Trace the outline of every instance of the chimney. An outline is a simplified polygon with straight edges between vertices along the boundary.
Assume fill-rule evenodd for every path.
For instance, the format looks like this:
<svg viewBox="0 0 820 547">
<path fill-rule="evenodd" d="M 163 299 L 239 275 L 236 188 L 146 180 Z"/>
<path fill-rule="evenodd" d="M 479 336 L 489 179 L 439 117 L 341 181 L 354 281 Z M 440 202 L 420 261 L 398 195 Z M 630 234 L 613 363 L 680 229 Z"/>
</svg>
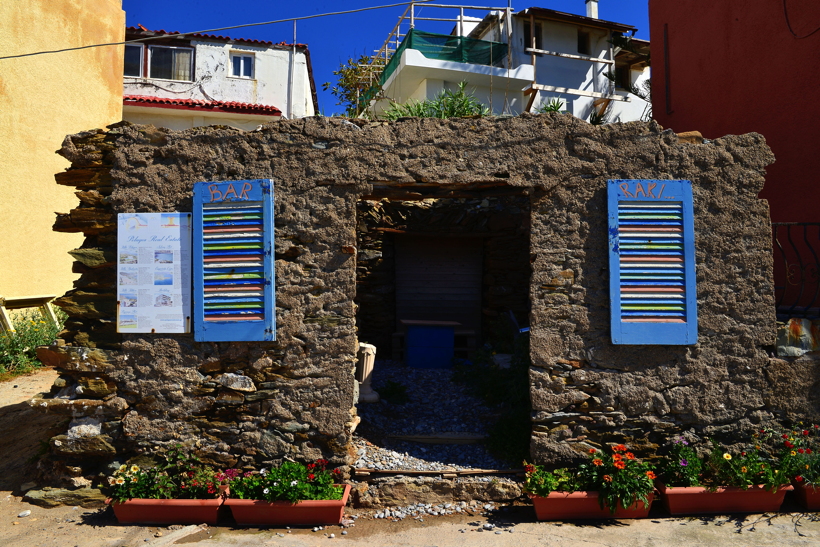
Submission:
<svg viewBox="0 0 820 547">
<path fill-rule="evenodd" d="M 594 19 L 598 19 L 598 0 L 586 0 L 586 16 Z"/>
</svg>

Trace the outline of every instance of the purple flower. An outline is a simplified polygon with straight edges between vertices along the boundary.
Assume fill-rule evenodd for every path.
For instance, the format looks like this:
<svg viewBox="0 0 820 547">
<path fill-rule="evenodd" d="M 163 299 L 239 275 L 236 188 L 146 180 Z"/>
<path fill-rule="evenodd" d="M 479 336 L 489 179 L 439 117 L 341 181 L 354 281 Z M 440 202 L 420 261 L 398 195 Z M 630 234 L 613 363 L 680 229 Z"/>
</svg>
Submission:
<svg viewBox="0 0 820 547">
<path fill-rule="evenodd" d="M 680 465 L 684 467 L 688 466 L 688 461 L 685 459 L 681 459 L 679 463 L 680 463 Z"/>
</svg>

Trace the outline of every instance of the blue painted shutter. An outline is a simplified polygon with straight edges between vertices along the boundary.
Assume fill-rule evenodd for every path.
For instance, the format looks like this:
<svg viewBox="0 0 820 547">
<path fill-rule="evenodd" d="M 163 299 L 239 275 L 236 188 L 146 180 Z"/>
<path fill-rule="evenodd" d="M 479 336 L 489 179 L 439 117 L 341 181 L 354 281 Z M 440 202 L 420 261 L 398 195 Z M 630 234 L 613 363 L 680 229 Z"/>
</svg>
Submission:
<svg viewBox="0 0 820 547">
<path fill-rule="evenodd" d="M 199 182 L 194 185 L 193 245 L 194 337 L 196 341 L 275 341 L 275 304 L 273 246 L 274 223 L 273 212 L 273 185 L 270 179 L 220 182 Z"/>
<path fill-rule="evenodd" d="M 609 180 L 608 188 L 611 324 L 612 344 L 690 345 L 697 343 L 697 306 L 694 255 L 694 226 L 691 182 L 687 180 Z"/>
</svg>

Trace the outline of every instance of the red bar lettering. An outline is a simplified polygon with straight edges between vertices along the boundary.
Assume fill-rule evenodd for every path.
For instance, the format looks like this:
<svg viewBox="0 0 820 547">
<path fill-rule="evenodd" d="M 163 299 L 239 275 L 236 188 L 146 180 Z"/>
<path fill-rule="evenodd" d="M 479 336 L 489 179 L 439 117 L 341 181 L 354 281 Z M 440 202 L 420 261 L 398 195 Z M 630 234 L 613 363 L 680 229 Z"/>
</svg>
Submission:
<svg viewBox="0 0 820 547">
<path fill-rule="evenodd" d="M 653 194 L 653 190 L 657 185 L 657 183 L 653 182 L 648 182 L 647 185 L 647 197 L 656 198 Z"/>
<path fill-rule="evenodd" d="M 635 195 L 636 199 L 639 195 L 643 195 L 646 198 L 646 194 L 642 185 L 639 181 L 638 183 L 636 183 Z"/>
<path fill-rule="evenodd" d="M 222 192 L 218 188 L 216 185 L 209 185 L 208 188 L 210 192 L 211 202 L 217 201 L 221 201 L 223 198 Z"/>
<path fill-rule="evenodd" d="M 251 190 L 252 189 L 252 185 L 248 182 L 244 182 L 243 185 L 242 190 L 239 196 L 240 199 L 249 199 L 247 192 Z"/>
<path fill-rule="evenodd" d="M 232 184 L 228 184 L 228 188 L 225 192 L 223 199 L 227 200 L 230 195 L 233 195 L 235 199 L 236 197 L 238 200 L 238 196 L 235 189 Z"/>
<path fill-rule="evenodd" d="M 660 198 L 661 198 L 663 191 L 665 187 L 665 183 L 661 185 L 661 188 L 657 197 Z"/>
</svg>

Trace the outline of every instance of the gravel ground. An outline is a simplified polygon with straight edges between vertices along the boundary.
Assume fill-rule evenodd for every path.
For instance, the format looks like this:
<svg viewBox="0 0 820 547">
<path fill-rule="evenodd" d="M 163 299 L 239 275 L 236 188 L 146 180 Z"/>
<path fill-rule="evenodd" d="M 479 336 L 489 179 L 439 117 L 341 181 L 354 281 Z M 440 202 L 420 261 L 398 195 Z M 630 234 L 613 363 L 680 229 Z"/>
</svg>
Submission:
<svg viewBox="0 0 820 547">
<path fill-rule="evenodd" d="M 359 403 L 357 409 L 362 420 L 356 431 L 353 442 L 357 450 L 355 467 L 383 470 L 426 470 L 430 471 L 480 469 L 508 469 L 517 466 L 496 458 L 487 451 L 483 444 L 432 444 L 396 439 L 395 436 L 460 434 L 476 436 L 487 435 L 487 429 L 497 418 L 496 412 L 469 393 L 464 385 L 451 381 L 452 369 L 414 369 L 392 360 L 380 360 L 375 363 L 372 385 L 375 391 L 385 394 L 378 403 Z M 389 399 L 391 382 L 405 386 L 408 402 L 401 404 Z"/>
</svg>

